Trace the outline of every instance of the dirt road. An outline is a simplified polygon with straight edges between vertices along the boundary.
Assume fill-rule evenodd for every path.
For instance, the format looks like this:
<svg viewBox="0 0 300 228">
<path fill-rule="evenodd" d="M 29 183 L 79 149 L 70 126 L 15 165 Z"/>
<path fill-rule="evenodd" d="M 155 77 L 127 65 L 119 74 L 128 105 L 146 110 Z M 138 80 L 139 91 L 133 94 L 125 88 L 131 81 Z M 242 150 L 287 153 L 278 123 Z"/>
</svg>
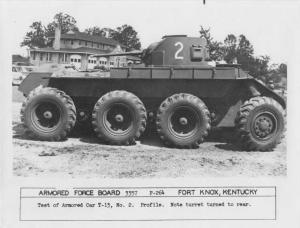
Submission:
<svg viewBox="0 0 300 228">
<path fill-rule="evenodd" d="M 89 135 L 73 136 L 62 142 L 46 142 L 36 141 L 28 139 L 21 124 L 19 115 L 21 104 L 20 102 L 13 102 L 13 143 L 14 147 L 13 156 L 13 169 L 15 175 L 20 176 L 57 177 L 61 178 L 66 177 L 74 178 L 79 177 L 90 178 L 94 177 L 103 178 L 132 178 L 139 177 L 148 178 L 171 177 L 202 177 L 225 176 L 229 177 L 244 176 L 286 176 L 286 139 L 272 152 L 242 152 L 227 140 L 230 136 L 232 132 L 217 132 L 219 136 L 216 140 L 210 139 L 210 141 L 201 144 L 200 148 L 188 150 L 182 149 L 173 149 L 164 147 L 155 134 L 151 134 L 132 146 L 114 146 L 104 145 L 99 142 L 95 136 Z"/>
</svg>

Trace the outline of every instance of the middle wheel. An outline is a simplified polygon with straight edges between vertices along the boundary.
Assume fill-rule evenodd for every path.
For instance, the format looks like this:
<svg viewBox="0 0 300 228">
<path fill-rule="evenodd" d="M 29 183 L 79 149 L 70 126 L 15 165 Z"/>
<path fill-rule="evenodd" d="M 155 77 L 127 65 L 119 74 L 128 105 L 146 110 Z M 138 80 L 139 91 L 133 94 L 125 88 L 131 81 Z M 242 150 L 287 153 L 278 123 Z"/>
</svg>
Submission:
<svg viewBox="0 0 300 228">
<path fill-rule="evenodd" d="M 135 139 L 139 138 L 145 129 L 146 125 L 146 120 L 147 116 L 145 107 L 142 102 L 138 97 L 131 93 L 126 91 L 118 91 L 120 90 L 110 92 L 104 95 L 99 99 L 95 105 L 92 116 L 92 123 L 95 131 L 98 137 L 111 144 L 126 145 L 134 143 Z"/>
<path fill-rule="evenodd" d="M 157 115 L 157 130 L 160 137 L 164 142 L 173 146 L 181 148 L 187 147 L 190 148 L 194 148 L 198 146 L 203 140 L 203 138 L 207 135 L 210 128 L 210 115 L 208 109 L 202 100 L 197 97 L 190 94 L 180 93 L 182 94 L 176 94 L 170 97 L 163 101 L 159 108 Z"/>
</svg>

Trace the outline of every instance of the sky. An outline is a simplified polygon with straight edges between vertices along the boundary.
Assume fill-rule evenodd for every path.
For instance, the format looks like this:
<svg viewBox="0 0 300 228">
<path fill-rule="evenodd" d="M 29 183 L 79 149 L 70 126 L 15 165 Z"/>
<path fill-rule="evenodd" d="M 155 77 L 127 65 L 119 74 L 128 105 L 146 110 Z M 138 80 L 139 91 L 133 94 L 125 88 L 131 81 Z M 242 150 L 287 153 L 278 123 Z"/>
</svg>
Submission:
<svg viewBox="0 0 300 228">
<path fill-rule="evenodd" d="M 27 54 L 26 48 L 21 48 L 20 44 L 33 21 L 40 21 L 45 25 L 52 21 L 54 15 L 59 12 L 64 12 L 73 16 L 77 21 L 77 25 L 81 31 L 91 26 L 108 27 L 115 28 L 123 24 L 130 24 L 137 31 L 143 48 L 154 42 L 159 41 L 163 35 L 170 34 L 185 34 L 189 36 L 199 36 L 200 25 L 211 29 L 211 33 L 215 40 L 223 41 L 228 34 L 244 34 L 250 41 L 253 44 L 256 56 L 267 55 L 271 57 L 271 63 L 276 63 L 287 62 L 289 54 L 288 51 L 293 45 L 295 41 L 291 38 L 295 29 L 293 22 L 298 19 L 299 9 L 295 5 L 293 1 L 235 1 L 219 1 L 207 0 L 204 6 L 201 0 L 187 1 L 173 1 L 169 0 L 161 1 L 156 0 L 152 1 L 141 0 L 139 1 L 79 1 L 39 1 L 19 1 L 1 2 L 1 20 L 0 27 L 6 24 L 7 32 L 5 36 L 9 41 L 12 54 Z"/>
</svg>

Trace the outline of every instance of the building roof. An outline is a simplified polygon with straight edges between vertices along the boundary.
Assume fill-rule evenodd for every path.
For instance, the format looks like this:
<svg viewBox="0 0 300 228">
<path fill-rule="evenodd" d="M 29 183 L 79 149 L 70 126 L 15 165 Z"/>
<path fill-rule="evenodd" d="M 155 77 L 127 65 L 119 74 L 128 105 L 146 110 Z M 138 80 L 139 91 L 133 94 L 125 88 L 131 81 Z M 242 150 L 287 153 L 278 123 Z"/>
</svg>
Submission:
<svg viewBox="0 0 300 228">
<path fill-rule="evenodd" d="M 137 57 L 138 56 L 127 55 L 126 58 L 127 56 L 127 60 L 140 61 L 141 61 L 141 58 Z"/>
<path fill-rule="evenodd" d="M 62 48 L 58 50 L 55 50 L 55 49 L 51 47 L 46 47 L 48 48 L 31 49 L 30 51 L 44 52 L 65 53 L 82 54 L 106 54 L 112 52 L 109 50 L 101 50 L 93 48 L 83 47 L 75 48 L 77 49 Z"/>
<path fill-rule="evenodd" d="M 105 44 L 114 46 L 121 45 L 122 47 L 126 47 L 125 46 L 120 44 L 118 41 L 111 39 L 99 36 L 92 35 L 86 34 L 88 33 L 78 32 L 75 32 L 71 33 L 61 34 L 61 39 L 67 39 L 80 40 L 92 42 Z M 55 37 L 51 37 L 49 38 L 53 38 Z"/>
<path fill-rule="evenodd" d="M 12 62 L 15 63 L 13 62 L 18 62 L 29 63 L 29 58 L 24 57 L 20 55 L 13 54 L 12 57 Z"/>
</svg>

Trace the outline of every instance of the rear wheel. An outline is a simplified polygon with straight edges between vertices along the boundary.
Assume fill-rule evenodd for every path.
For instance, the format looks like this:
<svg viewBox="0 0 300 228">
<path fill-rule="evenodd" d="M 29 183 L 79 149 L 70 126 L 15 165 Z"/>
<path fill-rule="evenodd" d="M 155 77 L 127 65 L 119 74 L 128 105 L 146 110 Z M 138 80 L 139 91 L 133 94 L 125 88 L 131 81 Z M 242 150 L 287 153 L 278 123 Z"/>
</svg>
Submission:
<svg viewBox="0 0 300 228">
<path fill-rule="evenodd" d="M 245 150 L 249 151 L 253 150 L 266 151 L 270 151 L 280 142 L 283 135 L 284 125 L 284 111 L 282 107 L 278 102 L 271 98 L 267 97 L 254 97 L 247 101 L 241 106 L 240 110 L 236 119 L 236 124 L 238 141 L 241 147 Z"/>
<path fill-rule="evenodd" d="M 125 91 L 112 91 L 102 96 L 95 105 L 94 110 L 92 116 L 92 123 L 95 131 L 98 137 L 102 139 L 106 142 L 111 144 L 124 145 L 132 144 L 138 138 L 139 138 L 144 131 L 146 127 L 146 120 L 147 116 L 145 107 L 139 98 L 133 94 L 129 92 Z"/>
<path fill-rule="evenodd" d="M 209 113 L 208 109 L 202 100 L 195 96 L 188 94 L 183 93 L 179 94 L 176 94 L 170 97 L 163 101 L 159 108 L 157 115 L 157 131 L 161 139 L 168 145 L 169 145 L 181 148 L 194 148 L 198 146 L 203 140 L 207 135 L 210 128 L 210 120 Z"/>
<path fill-rule="evenodd" d="M 58 141 L 64 139 L 74 126 L 76 121 L 76 109 L 74 104 L 71 98 L 63 92 L 54 88 L 47 87 L 43 88 L 39 87 L 30 92 L 30 93 L 25 101 L 22 106 L 21 113 L 21 119 L 23 123 L 26 133 L 33 137 L 43 140 Z"/>
</svg>

